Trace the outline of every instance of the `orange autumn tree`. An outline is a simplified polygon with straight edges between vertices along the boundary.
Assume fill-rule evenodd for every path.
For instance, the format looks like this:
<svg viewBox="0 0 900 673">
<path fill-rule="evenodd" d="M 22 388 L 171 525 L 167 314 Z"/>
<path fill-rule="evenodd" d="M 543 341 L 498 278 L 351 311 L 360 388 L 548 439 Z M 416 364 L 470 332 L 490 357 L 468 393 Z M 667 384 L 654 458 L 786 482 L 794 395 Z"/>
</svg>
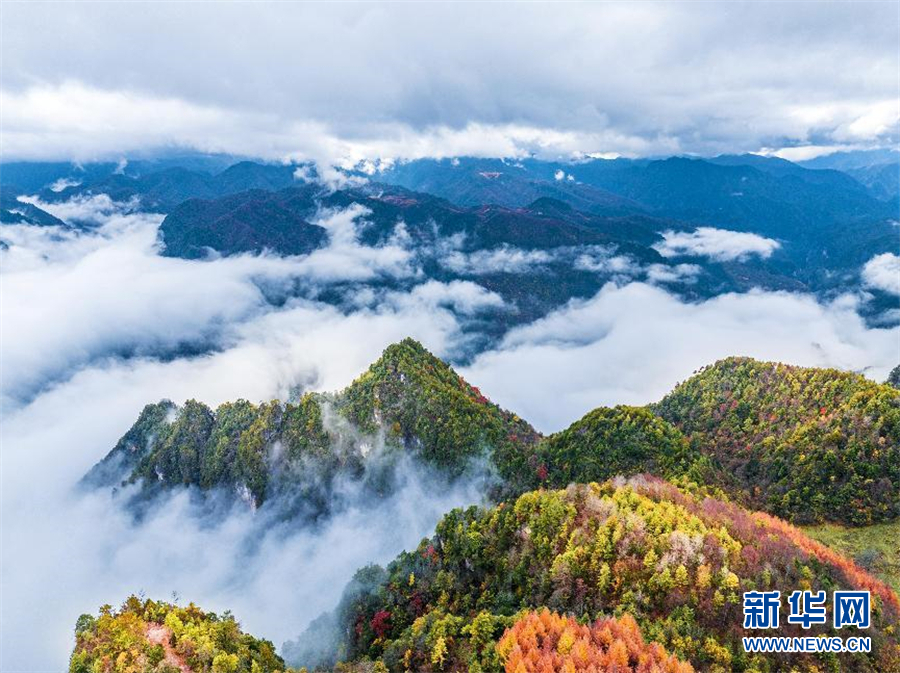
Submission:
<svg viewBox="0 0 900 673">
<path fill-rule="evenodd" d="M 627 614 L 619 618 L 607 618 L 599 620 L 591 626 L 581 625 L 572 616 L 564 616 L 545 610 L 527 613 L 508 629 L 498 643 L 497 650 L 507 673 L 693 673 L 692 665 L 668 654 L 658 642 L 646 643 L 634 618 Z"/>
</svg>

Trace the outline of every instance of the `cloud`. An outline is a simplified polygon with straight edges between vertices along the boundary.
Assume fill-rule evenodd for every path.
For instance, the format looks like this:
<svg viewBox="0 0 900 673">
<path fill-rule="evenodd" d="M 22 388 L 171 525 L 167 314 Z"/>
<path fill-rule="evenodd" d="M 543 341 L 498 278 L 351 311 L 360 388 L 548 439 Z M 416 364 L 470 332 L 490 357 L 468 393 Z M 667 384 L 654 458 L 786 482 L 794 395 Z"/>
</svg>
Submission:
<svg viewBox="0 0 900 673">
<path fill-rule="evenodd" d="M 635 259 L 627 255 L 617 255 L 614 247 L 591 246 L 575 258 L 573 266 L 577 269 L 609 275 L 611 281 L 619 286 L 635 280 L 643 279 L 653 285 L 677 283 L 694 284 L 702 271 L 702 267 L 694 264 L 667 264 L 655 263 L 643 266 Z"/>
<path fill-rule="evenodd" d="M 141 214 L 127 215 L 110 215 L 100 231 L 72 238 L 72 234 L 57 240 L 53 231 L 30 229 L 25 236 L 4 228 L 3 239 L 14 244 L 0 254 L 4 263 L 2 295 L 4 311 L 2 328 L 4 373 L 3 390 L 5 401 L 30 395 L 43 384 L 98 357 L 126 354 L 139 355 L 212 339 L 228 325 L 254 315 L 264 303 L 262 292 L 251 280 L 260 273 L 274 279 L 289 277 L 293 271 L 281 260 L 247 257 L 228 258 L 208 268 L 156 256 L 156 231 L 162 216 Z M 42 251 L 37 258 L 22 243 L 38 244 Z"/>
<path fill-rule="evenodd" d="M 558 431 L 597 405 L 644 404 L 657 400 L 699 368 L 725 356 L 742 355 L 808 366 L 826 366 L 865 372 L 872 379 L 882 381 L 896 362 L 900 328 L 868 329 L 856 311 L 856 300 L 845 297 L 824 305 L 805 295 L 755 291 L 743 294 L 729 294 L 701 302 L 684 303 L 662 289 L 635 282 L 618 288 L 610 283 L 589 301 L 575 301 L 542 319 L 510 331 L 495 349 L 481 354 L 461 373 L 502 406 L 512 409 L 544 431 Z"/>
<path fill-rule="evenodd" d="M 469 281 L 453 281 L 446 283 L 430 280 L 415 286 L 410 292 L 389 292 L 381 298 L 382 305 L 394 306 L 399 309 L 417 309 L 432 312 L 439 307 L 452 308 L 457 314 L 472 315 L 489 310 L 502 310 L 508 308 L 500 295 Z"/>
<path fill-rule="evenodd" d="M 683 232 L 667 231 L 662 234 L 665 240 L 652 246 L 664 257 L 688 256 L 704 256 L 717 261 L 743 261 L 754 255 L 766 260 L 781 245 L 776 241 L 756 234 L 739 232 L 707 227 L 701 227 L 692 232 Z"/>
<path fill-rule="evenodd" d="M 302 275 L 320 281 L 371 280 L 380 276 L 399 278 L 415 276 L 419 271 L 413 266 L 413 253 L 405 247 L 406 232 L 404 227 L 399 223 L 393 237 L 384 245 L 375 247 L 363 245 L 359 239 L 359 226 L 365 226 L 364 219 L 372 212 L 356 203 L 345 209 L 320 213 L 313 222 L 328 231 L 329 245 L 311 252 L 302 262 Z"/>
<path fill-rule="evenodd" d="M 646 276 L 647 282 L 654 284 L 663 284 L 683 282 L 686 283 L 694 283 L 702 272 L 702 267 L 692 264 L 679 264 L 670 266 L 662 264 L 652 264 L 647 267 Z"/>
<path fill-rule="evenodd" d="M 164 599 L 174 590 L 214 611 L 234 610 L 248 630 L 278 641 L 295 636 L 317 613 L 332 607 L 355 569 L 371 561 L 386 562 L 402 549 L 412 547 L 450 507 L 479 501 L 482 489 L 471 481 L 448 486 L 409 466 L 400 471 L 402 486 L 391 499 L 367 501 L 348 484 L 341 492 L 339 514 L 313 529 L 283 525 L 277 511 L 239 509 L 212 517 L 183 491 L 157 502 L 147 517 L 138 523 L 104 492 L 80 495 L 71 490 L 79 478 L 112 447 L 148 401 L 195 398 L 212 405 L 242 397 L 253 400 L 284 399 L 297 387 L 331 392 L 345 386 L 379 356 L 383 347 L 411 335 L 444 357 L 462 340 L 458 315 L 503 307 L 500 297 L 468 282 L 419 284 L 410 292 L 381 292 L 372 303 L 349 311 L 298 297 L 276 306 L 266 302 L 259 287 L 319 269 L 304 259 L 242 256 L 205 262 L 160 258 L 154 245 L 159 215 L 113 213 L 89 231 L 31 227 L 4 227 L 2 302 L 3 415 L 0 432 L 3 447 L 2 500 L 3 630 L 0 645 L 3 670 L 40 671 L 65 669 L 76 616 L 140 590 Z M 351 209 L 322 215 L 339 250 L 359 252 L 351 229 L 363 211 Z M 216 347 L 200 355 L 185 355 L 180 344 L 209 337 Z M 53 375 L 53 386 L 37 385 Z"/>
<path fill-rule="evenodd" d="M 797 146 L 793 146 L 778 148 L 761 148 L 757 154 L 764 156 L 773 156 L 794 162 L 807 161 L 818 157 L 830 155 L 839 152 L 866 149 L 865 145 L 855 145 L 839 144 L 838 143 L 827 145 L 805 144 Z"/>
<path fill-rule="evenodd" d="M 871 258 L 864 266 L 862 272 L 862 278 L 865 285 L 900 297 L 900 256 L 892 253 L 884 253 Z"/>
<path fill-rule="evenodd" d="M 464 245 L 464 238 L 460 234 L 440 239 L 429 252 L 441 266 L 461 275 L 476 276 L 497 273 L 507 273 L 520 274 L 545 272 L 551 264 L 571 265 L 574 269 L 607 275 L 621 283 L 651 271 L 643 268 L 640 263 L 628 255 L 619 255 L 615 245 L 598 245 L 564 246 L 542 250 L 527 250 L 504 244 L 496 248 L 466 253 L 459 249 Z M 679 272 L 675 267 L 658 264 L 652 266 L 659 274 L 666 273 L 662 269 L 669 269 L 668 274 L 689 275 L 693 269 L 693 265 L 677 265 L 684 268 Z"/>
<path fill-rule="evenodd" d="M 314 220 L 328 231 L 329 244 L 304 257 L 283 258 L 271 255 L 239 255 L 200 262 L 158 256 L 157 234 L 162 215 L 134 212 L 102 195 L 60 203 L 39 205 L 70 221 L 90 222 L 95 226 L 87 231 L 4 225 L 0 236 L 9 248 L 0 251 L 4 316 L 1 327 L 4 359 L 3 400 L 14 405 L 100 357 L 157 357 L 187 349 L 219 348 L 240 342 L 254 323 L 284 321 L 292 330 L 316 314 L 329 326 L 336 308 L 292 296 L 297 283 L 310 299 L 329 285 L 366 282 L 386 278 L 415 282 L 421 274 L 400 223 L 386 244 L 372 247 L 361 244 L 358 235 L 368 211 L 360 206 L 320 213 Z M 383 306 L 355 300 L 374 323 L 382 311 L 396 310 L 397 327 L 408 326 L 392 332 L 397 339 L 431 320 L 449 335 L 459 329 L 450 309 L 466 314 L 503 305 L 499 296 L 466 283 L 431 283 L 416 289 L 402 300 L 396 296 Z M 407 313 L 428 307 L 418 320 L 409 321 Z M 286 302 L 279 313 L 270 300 L 274 295 Z M 276 340 L 277 330 L 264 340 Z"/>
<path fill-rule="evenodd" d="M 466 253 L 457 250 L 449 252 L 437 260 L 445 267 L 459 274 L 472 275 L 479 275 L 497 273 L 522 273 L 533 270 L 553 260 L 552 252 L 541 250 L 526 250 L 507 245 L 503 245 L 497 248 Z"/>
<path fill-rule="evenodd" d="M 538 4 L 520 8 L 499 4 L 478 9 L 478 20 L 440 4 L 313 7 L 295 3 L 258 6 L 236 4 L 223 13 L 201 3 L 177 9 L 164 3 L 131 13 L 126 6 L 11 4 L 2 30 L 4 155 L 8 157 L 91 157 L 153 147 L 191 147 L 273 158 L 302 157 L 326 164 L 390 157 L 477 155 L 666 154 L 735 152 L 809 145 L 858 144 L 886 146 L 898 140 L 896 21 L 891 5 L 867 2 L 862 8 L 836 3 L 784 7 L 777 15 L 757 3 L 743 2 L 714 7 L 675 2 L 662 4 L 600 3 L 559 7 Z M 240 25 L 242 40 L 224 39 Z M 58 37 L 48 50 L 45 34 Z"/>
<path fill-rule="evenodd" d="M 106 223 L 111 216 L 127 214 L 138 210 L 140 205 L 139 198 L 135 197 L 127 202 L 116 202 L 107 194 L 78 195 L 66 201 L 49 203 L 44 202 L 35 196 L 19 196 L 18 201 L 31 204 L 70 224 L 78 224 L 101 225 Z M 144 214 L 143 217 L 154 218 L 154 214 Z M 61 179 L 58 183 L 67 181 Z"/>
<path fill-rule="evenodd" d="M 590 249 L 586 250 L 575 259 L 573 266 L 577 269 L 599 273 L 610 273 L 626 277 L 637 276 L 640 272 L 640 265 L 632 258 L 626 255 L 615 255 L 615 247 L 594 246 Z"/>
<path fill-rule="evenodd" d="M 79 186 L 81 183 L 80 181 L 67 178 L 60 178 L 54 182 L 49 186 L 50 190 L 54 192 L 60 192 L 69 187 Z"/>
</svg>

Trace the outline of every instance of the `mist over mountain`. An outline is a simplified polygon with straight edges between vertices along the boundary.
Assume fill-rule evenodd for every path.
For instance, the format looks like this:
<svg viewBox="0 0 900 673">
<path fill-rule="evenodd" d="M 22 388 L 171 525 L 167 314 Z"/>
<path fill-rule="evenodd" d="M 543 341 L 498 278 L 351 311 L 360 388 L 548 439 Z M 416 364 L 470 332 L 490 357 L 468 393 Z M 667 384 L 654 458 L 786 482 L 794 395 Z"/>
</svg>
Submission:
<svg viewBox="0 0 900 673">
<path fill-rule="evenodd" d="M 347 175 L 352 184 L 337 188 L 319 183 L 314 167 L 241 162 L 215 174 L 176 166 L 132 176 L 106 173 L 80 181 L 62 177 L 25 200 L 22 211 L 104 195 L 113 201 L 168 213 L 159 231 L 166 255 L 189 258 L 269 251 L 284 255 L 308 255 L 342 243 L 318 222 L 323 212 L 357 205 L 363 208 L 349 242 L 366 246 L 402 248 L 419 266 L 417 273 L 438 281 L 467 280 L 498 294 L 513 308 L 485 332 L 494 336 L 510 325 L 532 320 L 572 299 L 592 297 L 606 282 L 639 279 L 661 284 L 690 301 L 753 288 L 808 292 L 830 299 L 852 287 L 864 292 L 861 313 L 874 323 L 897 321 L 894 292 L 882 282 L 871 282 L 865 266 L 883 254 L 896 255 L 896 203 L 882 200 L 853 177 L 832 169 L 809 169 L 776 157 L 724 155 L 710 159 L 541 161 L 470 159 L 404 161 L 373 172 Z M 408 288 L 420 279 L 415 275 L 394 272 L 364 279 L 368 286 Z M 343 302 L 357 289 L 356 284 L 332 289 L 329 301 Z M 309 290 L 298 286 L 294 291 L 310 296 Z M 25 169 L 13 164 L 13 176 Z"/>
<path fill-rule="evenodd" d="M 0 672 L 31 673 L 900 673 L 900 203 L 900 32 L 892 3 L 689 3 L 386 3 L 2 3 L 0 44 Z M 760 626 L 754 595 L 780 601 L 778 630 Z M 762 646 L 788 640 L 796 651 L 752 651 L 750 635 Z"/>
<path fill-rule="evenodd" d="M 215 412 L 192 400 L 179 409 L 167 401 L 145 407 L 136 423 L 82 482 L 85 490 L 123 488 L 120 504 L 143 519 L 173 492 L 190 484 L 205 493 L 195 505 L 215 520 L 228 511 L 227 500 L 262 521 L 327 529 L 363 503 L 377 513 L 405 494 L 411 474 L 427 475 L 433 487 L 476 489 L 500 502 L 535 487 L 548 488 L 645 473 L 665 475 L 696 490 L 698 482 L 719 488 L 740 503 L 755 504 L 801 522 L 823 517 L 856 525 L 900 517 L 900 475 L 894 473 L 900 441 L 900 399 L 895 388 L 834 370 L 790 368 L 746 359 L 725 360 L 694 375 L 657 404 L 646 407 L 598 408 L 563 431 L 543 437 L 519 417 L 498 407 L 415 341 L 408 339 L 392 346 L 345 390 L 335 395 L 306 395 L 296 403 L 252 405 L 244 400 L 219 406 Z M 302 666 L 360 656 L 358 642 L 338 646 L 335 620 L 358 623 L 362 610 L 379 640 L 401 626 L 395 598 L 387 608 L 374 607 L 384 590 L 382 571 L 362 570 L 346 590 L 336 615 L 313 620 L 309 635 L 285 645 L 284 656 Z M 878 591 L 886 611 L 899 609 L 892 591 L 836 555 L 800 536 L 795 542 L 802 563 L 811 552 L 832 566 L 832 580 Z M 389 569 L 405 577 L 412 562 L 414 617 L 426 610 L 436 548 L 447 554 L 451 543 L 427 541 Z M 721 447 L 734 441 L 763 449 L 736 469 L 733 450 Z M 743 509 L 730 504 L 728 531 L 746 531 Z M 650 491 L 685 507 L 684 496 L 651 482 Z M 561 580 L 553 570 L 554 596 L 535 603 L 561 606 Z M 730 652 L 733 633 L 703 623 Z M 896 644 L 887 637 L 873 656 L 890 661 Z M 765 524 L 793 537 L 801 534 L 771 516 Z M 506 609 L 498 604 L 493 633 L 507 623 Z M 720 579 L 719 594 L 706 599 L 725 602 L 730 580 Z M 617 482 L 611 498 L 621 507 L 629 499 Z M 524 499 L 551 497 L 552 491 L 524 494 L 516 505 L 517 513 Z M 734 435 L 756 418 L 752 439 Z M 725 572 L 701 564 L 698 573 L 725 577 Z M 755 561 L 742 557 L 743 572 L 756 573 Z M 630 487 L 645 495 L 645 477 L 638 477 Z M 381 656 L 388 661 L 397 654 L 388 645 Z M 804 471 L 778 467 L 800 461 Z M 447 656 L 476 656 L 464 648 Z M 774 475 L 794 482 L 767 483 Z M 446 518 L 437 530 L 454 530 Z M 707 498 L 701 517 L 711 516 Z M 745 545 L 757 546 L 753 539 L 741 538 Z M 494 657 L 490 648 L 476 655 Z M 689 659 L 690 649 L 676 650 Z"/>
</svg>

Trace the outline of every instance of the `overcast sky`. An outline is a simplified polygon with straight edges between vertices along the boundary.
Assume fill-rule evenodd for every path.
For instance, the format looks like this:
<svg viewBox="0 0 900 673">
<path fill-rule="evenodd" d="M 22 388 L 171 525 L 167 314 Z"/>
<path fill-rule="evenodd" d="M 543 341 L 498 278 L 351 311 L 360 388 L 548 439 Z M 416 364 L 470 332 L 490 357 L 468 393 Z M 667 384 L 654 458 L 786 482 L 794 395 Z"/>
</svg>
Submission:
<svg viewBox="0 0 900 673">
<path fill-rule="evenodd" d="M 173 145 L 267 157 L 346 161 L 377 157 L 536 154 L 567 157 L 574 152 L 643 155 L 753 151 L 798 146 L 876 147 L 897 143 L 900 114 L 900 4 L 890 2 L 801 2 L 710 3 L 382 4 L 51 2 L 4 3 L 2 21 L 2 137 L 4 158 L 93 158 Z"/>
</svg>

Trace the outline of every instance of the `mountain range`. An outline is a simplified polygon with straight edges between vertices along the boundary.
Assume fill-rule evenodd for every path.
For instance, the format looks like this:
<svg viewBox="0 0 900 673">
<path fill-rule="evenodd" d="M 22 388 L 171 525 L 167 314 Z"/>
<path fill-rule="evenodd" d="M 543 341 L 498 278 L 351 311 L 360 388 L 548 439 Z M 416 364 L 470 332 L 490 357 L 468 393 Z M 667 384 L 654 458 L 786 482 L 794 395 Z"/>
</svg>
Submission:
<svg viewBox="0 0 900 673">
<path fill-rule="evenodd" d="M 276 673 L 304 666 L 349 673 L 396 671 L 604 671 L 874 673 L 900 670 L 900 603 L 896 591 L 897 552 L 888 544 L 900 531 L 900 365 L 883 384 L 856 373 L 729 357 L 696 371 L 653 404 L 597 407 L 558 432 L 543 434 L 513 410 L 503 409 L 414 339 L 396 342 L 342 391 L 308 393 L 299 384 L 287 400 L 232 400 L 213 408 L 199 400 L 151 402 L 79 484 L 82 493 L 101 494 L 135 522 L 183 492 L 204 517 L 237 516 L 285 531 L 320 531 L 347 512 L 399 497 L 412 474 L 437 492 L 459 486 L 477 489 L 479 504 L 447 512 L 419 545 L 358 570 L 338 603 L 281 648 L 245 632 L 232 615 L 135 596 L 77 620 L 70 672 Z M 873 328 L 896 325 L 900 312 L 894 287 L 872 276 L 870 264 L 892 261 L 900 250 L 900 160 L 894 151 L 840 153 L 803 162 L 753 155 L 648 159 L 507 160 L 464 157 L 360 165 L 323 181 L 314 166 L 264 163 L 223 155 L 140 157 L 112 163 L 0 163 L 0 247 L 14 246 L 31 225 L 47 235 L 110 236 L 102 224 L 67 214 L 99 202 L 124 212 L 150 212 L 140 243 L 168 264 L 196 270 L 228 256 L 257 255 L 291 268 L 290 281 L 259 293 L 276 307 L 297 297 L 357 311 L 361 302 L 438 283 L 477 290 L 491 302 L 471 310 L 453 306 L 469 356 L 514 328 L 596 295 L 606 284 L 648 283 L 691 303 L 756 289 L 805 293 L 820 301 L 850 301 Z M 747 590 L 870 591 L 872 651 L 864 654 L 749 654 L 741 647 L 741 594 Z M 781 635 L 844 636 L 829 624 L 807 630 L 789 624 Z M 217 345 L 190 344 L 193 354 Z M 367 264 L 383 255 L 396 263 Z"/>
<path fill-rule="evenodd" d="M 727 358 L 697 372 L 657 403 L 642 407 L 617 406 L 596 408 L 564 430 L 545 437 L 514 413 L 501 409 L 412 338 L 393 345 L 345 390 L 331 394 L 307 393 L 294 402 L 226 403 L 215 410 L 191 399 L 180 408 L 166 400 L 146 406 L 130 430 L 84 480 L 91 486 L 141 482 L 146 490 L 192 484 L 203 489 L 226 487 L 258 506 L 282 490 L 296 488 L 313 469 L 318 485 L 342 472 L 360 476 L 367 461 L 403 452 L 453 478 L 465 473 L 475 462 L 488 460 L 498 477 L 500 497 L 540 487 L 556 488 L 649 472 L 668 478 L 682 478 L 720 489 L 739 503 L 802 523 L 830 520 L 857 526 L 900 517 L 900 390 L 839 370 L 794 367 L 744 358 Z"/>
<path fill-rule="evenodd" d="M 900 518 L 900 390 L 851 373 L 730 358 L 700 370 L 657 403 L 643 407 L 598 408 L 560 432 L 544 437 L 512 412 L 501 409 L 420 344 L 409 338 L 392 346 L 345 390 L 334 394 L 307 394 L 290 403 L 225 403 L 214 411 L 194 400 L 178 407 L 167 401 L 148 405 L 130 430 L 82 482 L 85 489 L 123 485 L 138 489 L 138 500 L 182 485 L 230 494 L 256 508 L 293 497 L 292 516 L 314 520 L 329 514 L 330 486 L 340 479 L 356 479 L 379 498 L 391 494 L 391 466 L 408 456 L 452 480 L 486 469 L 492 505 L 452 511 L 438 525 L 434 535 L 387 566 L 361 569 L 336 610 L 314 622 L 307 634 L 283 648 L 288 664 L 333 666 L 339 660 L 354 662 L 360 672 L 379 662 L 389 670 L 508 670 L 524 620 L 550 620 L 540 609 L 578 616 L 613 614 L 627 621 L 597 626 L 629 632 L 638 656 L 648 648 L 664 661 L 703 671 L 779 670 L 788 660 L 782 655 L 748 655 L 740 649 L 740 591 L 773 586 L 847 587 L 871 591 L 875 605 L 872 654 L 842 660 L 851 671 L 884 671 L 900 661 L 900 643 L 892 626 L 900 616 L 900 603 L 893 589 L 776 516 L 802 523 L 830 520 L 854 526 Z M 813 671 L 825 660 L 811 655 L 789 660 L 796 670 Z"/>
<path fill-rule="evenodd" d="M 831 168 L 810 168 L 775 158 L 741 154 L 708 159 L 672 158 L 662 160 L 588 159 L 577 162 L 459 158 L 396 163 L 368 176 L 351 173 L 345 187 L 322 186 L 311 167 L 239 162 L 214 172 L 224 158 L 198 160 L 187 166 L 137 163 L 118 173 L 110 163 L 81 168 L 52 164 L 42 172 L 31 165 L 3 164 L 2 222 L 60 225 L 57 219 L 40 207 L 98 194 L 167 214 L 158 232 L 166 255 L 187 258 L 267 252 L 303 256 L 336 244 L 321 223 L 324 213 L 358 204 L 366 209 L 357 219 L 358 244 L 366 246 L 400 245 L 413 255 L 425 278 L 444 281 L 464 278 L 500 295 L 510 309 L 495 315 L 489 333 L 539 317 L 572 299 L 592 297 L 605 283 L 638 280 L 658 284 L 690 301 L 753 288 L 809 292 L 827 300 L 850 289 L 865 290 L 859 312 L 876 323 L 896 320 L 896 297 L 861 278 L 864 265 L 878 255 L 897 252 L 900 200 L 874 178 L 869 187 L 848 174 Z M 358 282 L 324 293 L 308 284 L 294 290 L 341 304 L 356 291 Z M 382 275 L 364 282 L 368 286 L 407 287 L 412 279 Z M 892 171 L 899 165 L 890 154 L 876 158 Z M 9 187 L 17 179 L 33 189 Z M 34 185 L 55 176 L 54 182 L 35 189 Z M 16 200 L 23 194 L 32 194 L 28 204 Z M 879 163 L 858 170 L 882 170 Z"/>
</svg>

